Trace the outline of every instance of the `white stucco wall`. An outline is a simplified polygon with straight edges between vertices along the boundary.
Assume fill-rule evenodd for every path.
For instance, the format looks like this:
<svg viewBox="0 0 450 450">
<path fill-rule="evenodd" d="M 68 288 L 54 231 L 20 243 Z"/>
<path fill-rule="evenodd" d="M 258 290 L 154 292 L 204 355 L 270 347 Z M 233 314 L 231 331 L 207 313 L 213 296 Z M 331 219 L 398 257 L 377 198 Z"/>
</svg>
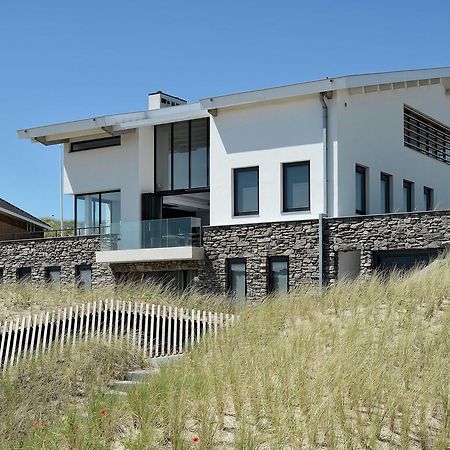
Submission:
<svg viewBox="0 0 450 450">
<path fill-rule="evenodd" d="M 368 167 L 368 213 L 373 214 L 381 213 L 380 171 L 392 175 L 393 211 L 403 211 L 403 179 L 414 182 L 415 210 L 421 210 L 425 208 L 423 197 L 423 186 L 434 188 L 434 204 L 436 209 L 450 208 L 449 184 L 450 180 L 450 166 L 444 163 L 403 146 L 403 105 L 406 104 L 450 126 L 450 96 L 446 95 L 444 87 L 440 85 L 435 85 L 384 91 L 385 92 L 350 95 L 345 91 L 338 91 L 336 106 L 337 110 L 338 142 L 339 161 L 337 170 L 338 174 L 338 205 L 337 214 L 343 216 L 355 214 L 355 163 Z"/>
<path fill-rule="evenodd" d="M 210 165 L 211 195 L 211 225 L 217 225 L 277 221 L 316 218 L 323 209 L 323 153 L 322 130 L 322 109 L 318 95 L 263 104 L 255 106 L 220 109 L 217 116 L 211 118 Z M 311 212 L 282 213 L 282 162 L 310 161 L 311 185 Z M 259 165 L 259 214 L 255 216 L 247 216 L 233 217 L 233 169 Z"/>
</svg>

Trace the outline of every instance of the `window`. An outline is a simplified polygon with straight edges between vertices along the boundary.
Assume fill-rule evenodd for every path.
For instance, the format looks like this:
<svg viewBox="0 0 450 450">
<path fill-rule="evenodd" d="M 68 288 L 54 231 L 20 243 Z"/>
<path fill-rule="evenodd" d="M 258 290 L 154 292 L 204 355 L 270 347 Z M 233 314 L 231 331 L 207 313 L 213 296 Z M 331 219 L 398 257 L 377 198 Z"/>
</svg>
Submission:
<svg viewBox="0 0 450 450">
<path fill-rule="evenodd" d="M 46 277 L 46 281 L 53 284 L 60 284 L 61 267 L 57 266 L 51 266 L 46 268 L 45 273 Z"/>
<path fill-rule="evenodd" d="M 120 191 L 107 192 L 92 194 L 83 194 L 75 196 L 75 226 L 78 235 L 85 235 L 101 233 L 102 234 L 110 234 L 118 231 L 121 217 L 121 196 Z"/>
<path fill-rule="evenodd" d="M 228 262 L 228 284 L 227 289 L 230 294 L 234 297 L 239 298 L 244 298 L 246 295 L 246 263 L 245 259 L 229 259 Z"/>
<path fill-rule="evenodd" d="M 289 258 L 286 256 L 281 256 L 277 257 L 270 257 L 268 263 L 268 267 L 269 271 L 268 276 L 268 291 L 271 293 L 287 293 L 289 289 Z"/>
<path fill-rule="evenodd" d="M 426 211 L 430 211 L 434 209 L 434 190 L 431 188 L 425 186 L 424 189 L 424 201 L 425 209 Z"/>
<path fill-rule="evenodd" d="M 84 151 L 87 150 L 96 149 L 115 146 L 121 146 L 121 136 L 112 136 L 110 137 L 76 142 L 72 142 L 70 148 L 70 152 Z"/>
<path fill-rule="evenodd" d="M 404 271 L 427 265 L 441 253 L 442 249 L 432 248 L 434 249 L 418 249 L 398 250 L 382 251 L 374 252 L 374 265 L 377 270 L 381 272 L 388 273 L 395 269 Z"/>
<path fill-rule="evenodd" d="M 366 214 L 366 168 L 363 167 L 356 164 L 355 181 L 356 207 L 356 214 L 362 215 Z"/>
<path fill-rule="evenodd" d="M 283 212 L 300 211 L 310 210 L 310 162 L 299 162 L 297 163 L 289 163 L 283 164 Z"/>
<path fill-rule="evenodd" d="M 0 268 L 0 284 L 4 283 L 3 282 L 4 276 L 4 269 L 2 268 Z"/>
<path fill-rule="evenodd" d="M 450 127 L 406 105 L 404 107 L 404 145 L 407 147 L 444 162 L 450 165 Z"/>
<path fill-rule="evenodd" d="M 92 279 L 91 281 L 92 275 L 91 266 L 86 264 L 84 264 L 76 266 L 76 282 L 77 286 L 86 290 L 87 290 L 91 289 L 92 285 Z"/>
<path fill-rule="evenodd" d="M 155 126 L 155 191 L 159 192 L 172 191 L 183 191 L 193 189 L 205 189 L 209 187 L 209 120 L 205 118 L 159 125 Z"/>
<path fill-rule="evenodd" d="M 391 213 L 391 176 L 382 172 L 380 177 L 381 187 L 381 213 Z"/>
<path fill-rule="evenodd" d="M 22 267 L 17 269 L 16 277 L 18 282 L 27 282 L 31 281 L 31 267 Z"/>
<path fill-rule="evenodd" d="M 414 207 L 413 202 L 413 185 L 415 184 L 409 181 L 405 180 L 403 182 L 403 207 L 404 211 L 408 212 L 412 211 Z"/>
<path fill-rule="evenodd" d="M 259 167 L 249 167 L 251 168 L 234 169 L 234 216 L 249 215 L 255 215 L 259 213 Z"/>
</svg>

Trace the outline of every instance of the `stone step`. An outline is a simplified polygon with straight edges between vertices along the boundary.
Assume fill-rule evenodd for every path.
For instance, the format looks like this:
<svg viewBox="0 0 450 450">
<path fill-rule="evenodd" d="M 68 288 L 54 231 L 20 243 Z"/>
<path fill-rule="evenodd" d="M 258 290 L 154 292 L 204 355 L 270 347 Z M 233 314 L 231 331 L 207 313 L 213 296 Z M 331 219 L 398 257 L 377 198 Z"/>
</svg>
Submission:
<svg viewBox="0 0 450 450">
<path fill-rule="evenodd" d="M 130 389 L 138 385 L 139 383 L 138 381 L 122 380 L 116 380 L 112 383 L 111 387 L 114 391 L 125 392 Z"/>
<path fill-rule="evenodd" d="M 149 369 L 142 369 L 130 371 L 125 375 L 125 380 L 128 381 L 133 381 L 140 382 L 151 376 L 156 375 L 160 372 L 159 367 L 153 367 Z"/>
<path fill-rule="evenodd" d="M 183 355 L 169 355 L 171 356 L 166 356 L 150 358 L 148 361 L 151 367 L 165 367 L 177 363 L 181 361 Z"/>
</svg>

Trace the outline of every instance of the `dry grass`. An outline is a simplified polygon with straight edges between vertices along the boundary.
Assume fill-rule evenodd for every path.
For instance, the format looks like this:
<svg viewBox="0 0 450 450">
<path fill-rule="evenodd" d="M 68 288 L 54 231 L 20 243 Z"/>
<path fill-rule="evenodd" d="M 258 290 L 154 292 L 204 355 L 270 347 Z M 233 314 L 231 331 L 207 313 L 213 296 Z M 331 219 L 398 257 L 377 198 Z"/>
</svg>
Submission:
<svg viewBox="0 0 450 450">
<path fill-rule="evenodd" d="M 72 400 L 67 402 L 65 416 L 56 419 L 43 430 L 29 432 L 21 442 L 31 449 L 217 449 L 367 449 L 448 449 L 450 428 L 450 316 L 449 312 L 450 284 L 450 258 L 433 265 L 433 269 L 406 277 L 395 276 L 385 281 L 377 279 L 337 285 L 323 293 L 313 290 L 295 292 L 284 298 L 267 299 L 263 304 L 241 310 L 239 324 L 220 336 L 216 342 L 206 341 L 185 357 L 180 364 L 166 369 L 130 394 L 111 403 L 107 415 L 98 417 L 98 402 L 74 409 Z M 96 398 L 102 398 L 99 386 Z M 194 436 L 199 436 L 199 443 L 194 443 Z"/>
</svg>

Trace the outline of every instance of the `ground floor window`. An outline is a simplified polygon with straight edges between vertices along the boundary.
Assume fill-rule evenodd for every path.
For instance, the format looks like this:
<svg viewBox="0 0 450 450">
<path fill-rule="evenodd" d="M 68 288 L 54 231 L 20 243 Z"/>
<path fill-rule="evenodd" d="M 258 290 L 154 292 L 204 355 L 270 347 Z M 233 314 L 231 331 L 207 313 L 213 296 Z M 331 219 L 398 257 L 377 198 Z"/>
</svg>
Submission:
<svg viewBox="0 0 450 450">
<path fill-rule="evenodd" d="M 268 293 L 287 293 L 289 289 L 289 256 L 277 256 L 275 257 L 270 257 L 268 261 Z"/>
<path fill-rule="evenodd" d="M 80 288 L 87 290 L 90 290 L 92 287 L 92 272 L 91 265 L 85 264 L 80 265 L 76 266 L 76 285 Z"/>
<path fill-rule="evenodd" d="M 3 282 L 4 272 L 3 268 L 0 268 L 0 284 L 4 283 Z"/>
<path fill-rule="evenodd" d="M 244 298 L 246 295 L 246 260 L 242 258 L 228 260 L 227 275 L 227 290 L 232 297 L 240 298 Z"/>
<path fill-rule="evenodd" d="M 18 282 L 27 282 L 31 280 L 31 267 L 21 267 L 17 269 L 16 277 Z"/>
<path fill-rule="evenodd" d="M 54 284 L 60 284 L 61 269 L 60 266 L 51 266 L 46 268 L 45 273 L 45 277 L 47 282 Z"/>
<path fill-rule="evenodd" d="M 406 250 L 380 251 L 374 253 L 374 268 L 381 272 L 390 272 L 394 270 L 401 270 L 401 271 L 414 269 L 414 268 L 427 265 L 441 253 L 443 249 L 410 249 Z"/>
</svg>

